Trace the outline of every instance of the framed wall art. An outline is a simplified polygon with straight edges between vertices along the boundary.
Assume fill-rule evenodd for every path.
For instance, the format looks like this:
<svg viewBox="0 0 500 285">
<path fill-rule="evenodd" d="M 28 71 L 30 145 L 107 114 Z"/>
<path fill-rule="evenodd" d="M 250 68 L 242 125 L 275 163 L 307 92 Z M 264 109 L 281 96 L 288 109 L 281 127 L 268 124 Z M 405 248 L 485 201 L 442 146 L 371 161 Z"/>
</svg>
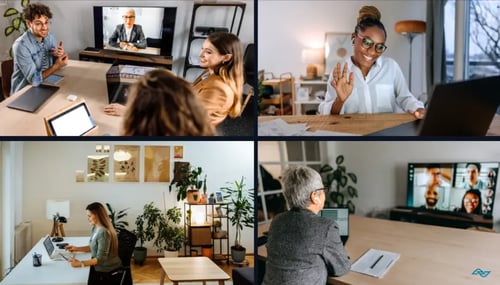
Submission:
<svg viewBox="0 0 500 285">
<path fill-rule="evenodd" d="M 145 173 L 144 182 L 170 182 L 170 146 L 145 146 L 144 151 L 144 163 Z"/>
<path fill-rule="evenodd" d="M 174 146 L 174 159 L 182 159 L 183 157 L 183 146 Z"/>
<path fill-rule="evenodd" d="M 139 164 L 140 151 L 140 147 L 132 145 L 115 145 L 114 150 L 113 156 L 114 166 L 114 182 L 139 182 L 140 162 Z"/>
<path fill-rule="evenodd" d="M 105 182 L 109 181 L 109 155 L 90 155 L 87 159 L 87 182 Z"/>
<path fill-rule="evenodd" d="M 337 63 L 343 63 L 348 57 L 352 55 L 353 49 L 351 39 L 351 33 L 327 32 L 325 35 L 325 49 L 324 53 L 325 57 L 325 75 L 329 76 L 333 69 Z"/>
</svg>

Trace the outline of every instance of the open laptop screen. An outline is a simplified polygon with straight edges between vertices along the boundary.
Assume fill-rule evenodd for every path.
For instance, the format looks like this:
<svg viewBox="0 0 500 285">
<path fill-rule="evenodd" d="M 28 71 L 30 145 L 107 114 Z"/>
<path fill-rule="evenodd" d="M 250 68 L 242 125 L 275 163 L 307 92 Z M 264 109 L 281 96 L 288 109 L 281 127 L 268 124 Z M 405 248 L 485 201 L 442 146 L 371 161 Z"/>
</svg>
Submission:
<svg viewBox="0 0 500 285">
<path fill-rule="evenodd" d="M 341 238 L 342 242 L 345 244 L 349 235 L 349 213 L 348 208 L 325 208 L 320 212 L 320 216 L 333 220 L 337 223 L 339 227 L 339 231 Z"/>
<path fill-rule="evenodd" d="M 53 244 L 49 236 L 47 235 L 44 240 L 43 243 L 44 246 L 48 254 L 48 256 L 51 256 L 55 249 Z"/>
<path fill-rule="evenodd" d="M 96 126 L 86 105 L 83 101 L 55 116 L 48 119 L 48 124 L 54 136 L 79 136 L 83 135 L 92 129 Z"/>
</svg>

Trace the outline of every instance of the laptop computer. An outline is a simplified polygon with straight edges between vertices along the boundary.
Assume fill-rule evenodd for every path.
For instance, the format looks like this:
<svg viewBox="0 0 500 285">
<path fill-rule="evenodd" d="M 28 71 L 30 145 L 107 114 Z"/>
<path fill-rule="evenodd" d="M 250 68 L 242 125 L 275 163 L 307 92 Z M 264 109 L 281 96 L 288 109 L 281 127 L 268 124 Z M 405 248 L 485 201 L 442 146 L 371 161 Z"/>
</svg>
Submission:
<svg viewBox="0 0 500 285">
<path fill-rule="evenodd" d="M 414 121 L 373 133 L 368 135 L 377 136 L 485 136 L 500 104 L 500 76 L 482 78 L 435 85 L 432 97 L 428 105 L 425 118 L 421 120 Z"/>
<path fill-rule="evenodd" d="M 59 87 L 55 86 L 41 85 L 37 87 L 32 87 L 8 104 L 7 107 L 14 109 L 20 110 L 33 113 L 59 89 Z"/>
<path fill-rule="evenodd" d="M 73 258 L 72 254 L 64 250 L 58 249 L 56 249 L 50 238 L 51 237 L 47 235 L 44 239 L 43 244 L 45 248 L 50 259 L 55 260 L 67 260 Z"/>
<path fill-rule="evenodd" d="M 349 236 L 349 212 L 348 208 L 336 207 L 334 208 L 323 208 L 320 212 L 320 216 L 328 219 L 333 220 L 338 224 L 339 228 L 339 232 L 343 245 L 345 246 Z"/>
</svg>

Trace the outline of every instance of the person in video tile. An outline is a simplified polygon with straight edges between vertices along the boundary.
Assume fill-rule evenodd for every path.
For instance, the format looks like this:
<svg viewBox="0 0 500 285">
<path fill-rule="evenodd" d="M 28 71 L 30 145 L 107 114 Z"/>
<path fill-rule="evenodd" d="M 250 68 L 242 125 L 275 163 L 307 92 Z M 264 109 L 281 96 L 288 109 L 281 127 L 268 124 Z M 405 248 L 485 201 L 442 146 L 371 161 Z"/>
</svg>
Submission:
<svg viewBox="0 0 500 285">
<path fill-rule="evenodd" d="M 138 51 L 138 49 L 145 49 L 147 45 L 146 39 L 142 29 L 143 26 L 135 24 L 135 9 L 128 9 L 122 16 L 123 21 L 124 23 L 116 26 L 116 28 L 109 40 L 109 45 L 114 47 L 118 47 L 124 50 L 134 51 Z"/>
</svg>

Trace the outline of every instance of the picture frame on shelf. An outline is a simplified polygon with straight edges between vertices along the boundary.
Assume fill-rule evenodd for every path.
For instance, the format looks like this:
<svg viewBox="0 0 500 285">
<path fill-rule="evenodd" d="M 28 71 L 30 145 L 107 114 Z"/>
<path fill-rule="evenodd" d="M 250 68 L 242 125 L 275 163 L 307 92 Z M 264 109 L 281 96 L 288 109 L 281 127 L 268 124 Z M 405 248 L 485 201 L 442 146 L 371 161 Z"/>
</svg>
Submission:
<svg viewBox="0 0 500 285">
<path fill-rule="evenodd" d="M 216 201 L 214 202 L 218 203 L 222 203 L 224 202 L 222 194 L 222 192 L 215 192 L 215 197 Z"/>
<path fill-rule="evenodd" d="M 351 38 L 352 34 L 347 32 L 326 32 L 325 35 L 325 44 L 324 48 L 325 64 L 325 76 L 329 76 L 333 69 L 337 63 L 343 63 L 353 52 L 353 50 Z"/>
</svg>

